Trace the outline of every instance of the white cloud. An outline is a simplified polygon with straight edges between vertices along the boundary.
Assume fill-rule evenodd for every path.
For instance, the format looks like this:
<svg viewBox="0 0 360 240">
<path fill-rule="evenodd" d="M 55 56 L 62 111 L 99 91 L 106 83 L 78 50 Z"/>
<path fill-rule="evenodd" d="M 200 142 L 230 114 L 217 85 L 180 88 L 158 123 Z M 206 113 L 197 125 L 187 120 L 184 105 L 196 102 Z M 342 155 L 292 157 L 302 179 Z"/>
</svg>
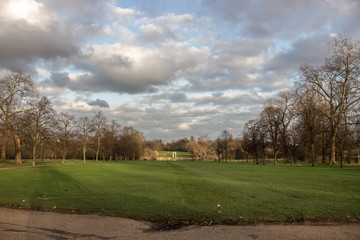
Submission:
<svg viewBox="0 0 360 240">
<path fill-rule="evenodd" d="M 177 128 L 178 130 L 182 131 L 186 131 L 191 130 L 191 128 L 189 124 L 190 123 L 182 123 L 178 125 Z"/>
<path fill-rule="evenodd" d="M 360 2 L 351 0 L 313 0 L 299 1 L 277 0 L 273 1 L 259 0 L 232 0 L 172 1 L 158 0 L 149 2 L 143 1 L 85 0 L 2 0 L 0 4 L 0 72 L 5 73 L 7 69 L 17 68 L 34 73 L 34 78 L 42 82 L 39 86 L 41 94 L 51 96 L 58 109 L 76 114 L 89 114 L 110 102 L 109 107 L 101 109 L 112 119 L 120 119 L 122 125 L 132 125 L 144 132 L 146 136 L 170 139 L 208 133 L 214 137 L 224 129 L 240 129 L 244 122 L 256 116 L 264 100 L 289 84 L 289 79 L 302 63 L 321 64 L 327 54 L 326 43 L 336 32 L 348 35 L 355 40 L 360 38 Z M 103 97 L 112 91 L 113 99 Z M 117 100 L 116 93 L 122 94 Z"/>
</svg>

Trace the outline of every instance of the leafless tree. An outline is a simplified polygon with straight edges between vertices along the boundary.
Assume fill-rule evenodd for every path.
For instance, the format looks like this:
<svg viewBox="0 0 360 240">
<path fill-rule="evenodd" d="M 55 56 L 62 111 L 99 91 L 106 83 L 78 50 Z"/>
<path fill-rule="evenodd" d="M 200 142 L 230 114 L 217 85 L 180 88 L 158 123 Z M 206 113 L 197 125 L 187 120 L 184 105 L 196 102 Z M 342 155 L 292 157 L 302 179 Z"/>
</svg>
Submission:
<svg viewBox="0 0 360 240">
<path fill-rule="evenodd" d="M 127 127 L 126 125 L 121 131 L 120 139 L 119 142 L 119 146 L 120 154 L 124 160 L 134 160 L 139 159 L 143 156 L 145 147 L 145 137 L 144 139 L 143 133 L 137 130 L 132 127 Z"/>
<path fill-rule="evenodd" d="M 311 151 L 311 162 L 313 167 L 316 159 L 315 150 L 315 144 L 316 136 L 320 134 L 321 129 L 321 125 L 324 124 L 324 118 L 321 112 L 324 106 L 321 101 L 321 97 L 313 92 L 309 91 L 302 92 L 300 88 L 296 93 L 296 105 L 295 110 L 298 118 L 298 122 L 304 132 L 304 138 L 307 138 L 310 144 Z"/>
<path fill-rule="evenodd" d="M 277 163 L 277 160 L 279 148 L 279 142 L 280 132 L 282 121 L 282 110 L 278 107 L 275 106 L 272 99 L 270 99 L 265 103 L 264 108 L 260 115 L 260 120 L 265 127 L 271 140 L 272 148 L 273 146 L 274 156 L 274 165 L 278 164 Z"/>
<path fill-rule="evenodd" d="M 244 125 L 243 134 L 243 147 L 246 151 L 254 156 L 254 163 L 258 164 L 259 162 L 259 157 L 261 145 L 260 143 L 261 141 L 261 130 L 260 132 L 261 123 L 256 120 L 250 120 Z"/>
<path fill-rule="evenodd" d="M 35 167 L 36 160 L 37 148 L 42 141 L 47 138 L 47 137 L 54 128 L 55 122 L 55 110 L 53 109 L 51 101 L 45 97 L 44 97 L 30 101 L 31 109 L 33 109 L 25 114 L 25 119 L 27 127 L 31 141 L 32 149 L 32 160 L 33 158 L 32 166 Z"/>
<path fill-rule="evenodd" d="M 229 158 L 230 144 L 233 140 L 233 138 L 229 131 L 225 130 L 223 130 L 219 137 L 218 137 L 216 141 L 217 143 L 216 151 L 218 156 L 218 160 L 220 161 L 222 161 L 220 160 L 228 162 L 227 161 Z"/>
<path fill-rule="evenodd" d="M 100 110 L 94 117 L 92 121 L 93 121 L 95 133 L 96 147 L 95 154 L 96 152 L 96 162 L 98 162 L 101 145 L 101 141 L 104 130 L 104 129 L 106 122 L 106 118 Z"/>
<path fill-rule="evenodd" d="M 61 145 L 62 153 L 62 163 L 63 165 L 67 157 L 69 139 L 71 138 L 72 131 L 76 123 L 75 118 L 74 116 L 67 113 L 61 112 L 58 116 L 57 118 L 59 135 L 59 139 L 58 139 Z"/>
<path fill-rule="evenodd" d="M 107 124 L 105 125 L 103 135 L 103 139 L 102 143 L 104 152 L 109 156 L 109 160 L 112 161 L 114 157 L 114 151 L 116 143 L 119 138 L 120 126 L 114 119 L 111 123 L 111 125 Z"/>
<path fill-rule="evenodd" d="M 85 116 L 86 117 L 81 117 L 78 119 L 76 124 L 78 131 L 79 140 L 81 141 L 82 147 L 83 162 L 85 165 L 86 161 L 86 153 L 90 136 L 94 131 L 94 124 L 92 120 Z"/>
<path fill-rule="evenodd" d="M 188 150 L 190 152 L 193 154 L 193 159 L 205 161 L 211 158 L 215 158 L 216 153 L 215 152 L 214 147 L 214 143 L 210 138 L 208 135 L 200 135 L 197 140 L 196 142 L 195 139 L 190 140 L 187 144 Z"/>
<path fill-rule="evenodd" d="M 330 49 L 333 53 L 332 57 L 326 60 L 324 65 L 316 67 L 305 64 L 300 67 L 300 76 L 298 82 L 299 85 L 319 95 L 328 106 L 322 113 L 327 117 L 330 124 L 331 154 L 329 164 L 336 164 L 336 143 L 339 126 L 343 120 L 344 114 L 351 106 L 357 103 L 360 99 L 360 43 L 358 42 L 353 43 L 351 39 L 341 36 L 339 36 L 329 43 Z"/>
<path fill-rule="evenodd" d="M 35 84 L 33 80 L 30 75 L 25 74 L 19 70 L 12 70 L 12 72 L 0 80 L 0 108 L 1 114 L 3 121 L 6 125 L 12 136 L 14 140 L 15 152 L 15 160 L 17 164 L 22 164 L 21 155 L 21 150 L 20 137 L 18 133 L 18 129 L 16 123 L 20 115 L 31 110 L 31 107 L 26 103 L 29 99 L 37 95 L 35 88 Z"/>
</svg>

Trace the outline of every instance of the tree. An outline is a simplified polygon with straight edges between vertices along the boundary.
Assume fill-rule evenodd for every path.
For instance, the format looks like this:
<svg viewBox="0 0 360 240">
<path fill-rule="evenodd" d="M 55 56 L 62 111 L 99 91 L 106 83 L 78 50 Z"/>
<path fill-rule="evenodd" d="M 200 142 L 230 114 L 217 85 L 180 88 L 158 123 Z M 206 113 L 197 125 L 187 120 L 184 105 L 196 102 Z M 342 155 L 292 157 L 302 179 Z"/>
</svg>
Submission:
<svg viewBox="0 0 360 240">
<path fill-rule="evenodd" d="M 275 104 L 276 104 L 279 110 L 280 118 L 280 126 L 279 130 L 280 134 L 280 145 L 282 149 L 285 158 L 285 162 L 286 164 L 289 160 L 289 127 L 294 116 L 295 115 L 293 101 L 293 94 L 289 91 L 283 91 L 278 94 L 278 98 L 275 100 Z"/>
<path fill-rule="evenodd" d="M 200 135 L 197 140 L 193 139 L 191 140 L 187 143 L 188 151 L 192 153 L 193 157 L 193 159 L 200 160 L 204 161 L 215 156 L 214 146 L 213 142 L 208 135 Z"/>
<path fill-rule="evenodd" d="M 323 124 L 324 120 L 323 116 L 321 113 L 321 108 L 323 107 L 321 103 L 321 99 L 314 92 L 308 91 L 303 92 L 301 89 L 296 90 L 296 106 L 295 110 L 298 118 L 298 123 L 301 127 L 304 132 L 304 138 L 308 139 L 311 150 L 311 163 L 313 167 L 314 165 L 316 156 L 315 155 L 315 143 L 316 137 L 320 132 L 321 128 L 321 124 Z"/>
<path fill-rule="evenodd" d="M 91 120 L 87 117 L 80 117 L 77 122 L 77 127 L 79 135 L 79 138 L 82 144 L 82 148 L 83 162 L 85 165 L 86 161 L 86 153 L 88 145 L 89 139 L 91 133 L 94 132 L 94 124 L 92 120 Z"/>
<path fill-rule="evenodd" d="M 37 95 L 35 88 L 35 84 L 33 80 L 30 75 L 25 74 L 19 70 L 12 70 L 10 74 L 6 75 L 3 79 L 0 80 L 0 109 L 2 118 L 4 123 L 9 130 L 12 135 L 14 141 L 15 153 L 15 160 L 17 164 L 22 164 L 21 155 L 21 149 L 20 138 L 18 132 L 19 129 L 17 129 L 16 122 L 22 113 L 30 111 L 31 109 L 29 105 L 27 105 L 28 100 Z"/>
<path fill-rule="evenodd" d="M 98 162 L 100 149 L 101 147 L 101 141 L 104 130 L 104 129 L 106 122 L 106 118 L 100 110 L 94 117 L 93 120 L 94 128 L 95 132 L 96 146 L 96 152 L 95 150 L 96 156 L 96 162 Z"/>
<path fill-rule="evenodd" d="M 132 127 L 124 127 L 121 132 L 119 144 L 119 149 L 123 159 L 126 160 L 134 160 L 139 159 L 144 155 L 145 143 L 145 139 L 142 132 L 141 132 L 137 130 Z"/>
<path fill-rule="evenodd" d="M 106 124 L 104 128 L 103 139 L 103 146 L 104 152 L 108 154 L 109 158 L 109 159 L 111 162 L 113 158 L 116 141 L 117 141 L 119 136 L 120 126 L 114 119 L 111 123 L 111 125 Z"/>
<path fill-rule="evenodd" d="M 72 130 L 75 124 L 76 124 L 74 116 L 67 113 L 61 112 L 58 116 L 57 118 L 59 135 L 59 142 L 61 145 L 62 159 L 61 163 L 63 164 L 67 157 L 69 138 L 70 140 Z"/>
<path fill-rule="evenodd" d="M 27 127 L 28 128 L 32 146 L 32 160 L 33 158 L 32 166 L 35 167 L 36 159 L 36 151 L 38 146 L 49 134 L 51 130 L 55 124 L 55 110 L 53 109 L 51 101 L 47 97 L 43 97 L 40 99 L 36 99 L 31 102 L 32 107 L 30 111 L 25 114 L 25 119 Z"/>
<path fill-rule="evenodd" d="M 322 112 L 328 119 L 330 126 L 331 152 L 329 164 L 336 164 L 336 140 L 339 127 L 343 119 L 344 114 L 349 108 L 360 100 L 360 49 L 359 42 L 353 43 L 351 39 L 340 35 L 329 43 L 330 49 L 334 53 L 330 58 L 325 60 L 325 64 L 321 66 L 316 67 L 305 64 L 300 67 L 300 75 L 297 83 L 302 87 L 319 95 L 328 106 Z"/>
<path fill-rule="evenodd" d="M 243 134 L 243 146 L 246 151 L 251 154 L 255 157 L 254 163 L 258 164 L 259 162 L 259 153 L 261 145 L 260 144 L 261 138 L 260 125 L 261 123 L 256 120 L 251 120 L 244 125 Z"/>
<path fill-rule="evenodd" d="M 260 115 L 260 121 L 262 122 L 266 129 L 271 140 L 271 142 L 274 152 L 274 165 L 278 164 L 277 163 L 278 149 L 280 132 L 280 128 L 282 123 L 282 112 L 280 108 L 275 106 L 274 107 L 273 100 L 272 101 L 271 99 L 266 102 L 263 110 Z"/>
<path fill-rule="evenodd" d="M 233 139 L 232 135 L 226 130 L 223 130 L 221 134 L 217 140 L 216 139 L 217 144 L 217 148 L 216 153 L 217 151 L 219 161 L 224 160 L 227 162 L 227 161 L 229 157 L 229 148 L 230 143 Z"/>
<path fill-rule="evenodd" d="M 214 157 L 215 156 L 216 156 L 214 149 L 214 144 L 213 142 L 208 135 L 200 135 L 198 138 L 197 142 L 199 146 L 200 150 L 200 159 L 204 161 Z"/>
</svg>

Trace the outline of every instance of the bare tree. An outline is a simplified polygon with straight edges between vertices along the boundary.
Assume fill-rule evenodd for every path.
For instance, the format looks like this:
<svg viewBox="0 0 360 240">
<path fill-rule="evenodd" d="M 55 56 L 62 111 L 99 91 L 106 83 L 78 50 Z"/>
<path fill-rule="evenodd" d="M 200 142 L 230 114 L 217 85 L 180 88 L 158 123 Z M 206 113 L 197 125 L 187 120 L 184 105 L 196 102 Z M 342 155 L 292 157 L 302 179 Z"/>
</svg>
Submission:
<svg viewBox="0 0 360 240">
<path fill-rule="evenodd" d="M 116 141 L 117 141 L 119 137 L 120 126 L 114 119 L 111 123 L 111 125 L 107 124 L 105 125 L 103 135 L 103 139 L 102 143 L 104 151 L 108 154 L 110 162 L 111 161 L 112 161 L 114 157 L 114 152 Z"/>
<path fill-rule="evenodd" d="M 45 97 L 41 97 L 43 98 L 32 100 L 31 102 L 32 110 L 25 114 L 25 119 L 26 123 L 28 129 L 31 141 L 32 147 L 32 166 L 35 167 L 37 150 L 38 145 L 42 142 L 42 140 L 46 138 L 55 124 L 55 110 L 53 109 L 51 101 Z"/>
<path fill-rule="evenodd" d="M 261 145 L 261 136 L 260 125 L 261 123 L 256 120 L 250 120 L 244 125 L 243 134 L 243 147 L 247 152 L 251 154 L 255 157 L 254 162 L 254 163 L 258 164 L 259 162 L 259 156 Z"/>
<path fill-rule="evenodd" d="M 212 158 L 217 155 L 216 154 L 214 150 L 214 143 L 210 138 L 208 135 L 200 135 L 197 140 L 198 144 L 200 148 L 200 158 L 205 161 L 205 160 L 209 160 L 207 159 Z"/>
<path fill-rule="evenodd" d="M 28 99 L 34 97 L 37 93 L 35 89 L 35 84 L 33 80 L 30 75 L 25 74 L 19 70 L 12 70 L 12 72 L 0 80 L 0 111 L 1 111 L 3 120 L 6 125 L 11 133 L 14 140 L 15 152 L 15 160 L 17 164 L 22 164 L 21 155 L 21 148 L 20 139 L 17 128 L 16 123 L 17 120 L 22 113 L 30 111 L 31 108 L 26 104 Z"/>
<path fill-rule="evenodd" d="M 145 139 L 142 132 L 141 132 L 137 130 L 132 127 L 124 127 L 121 132 L 121 134 L 119 142 L 119 149 L 123 159 L 126 160 L 134 160 L 139 159 L 143 156 L 145 148 Z"/>
<path fill-rule="evenodd" d="M 296 92 L 296 106 L 295 110 L 298 118 L 298 123 L 301 127 L 304 132 L 304 137 L 308 138 L 310 145 L 311 151 L 311 163 L 313 167 L 316 159 L 315 152 L 315 145 L 316 135 L 320 134 L 321 126 L 324 122 L 323 116 L 321 113 L 321 109 L 324 107 L 321 102 L 321 98 L 313 92 L 309 91 L 302 92 L 299 88 Z"/>
<path fill-rule="evenodd" d="M 341 36 L 339 36 L 329 43 L 330 48 L 333 53 L 332 57 L 326 60 L 324 66 L 315 67 L 307 65 L 306 64 L 300 67 L 300 73 L 299 84 L 303 87 L 318 94 L 328 106 L 322 113 L 328 118 L 330 125 L 331 151 L 330 160 L 329 164 L 336 164 L 336 140 L 339 127 L 343 119 L 344 113 L 349 108 L 360 100 L 360 49 L 359 42 L 354 43 L 348 38 Z"/>
<path fill-rule="evenodd" d="M 214 157 L 216 155 L 214 149 L 214 144 L 213 142 L 208 135 L 200 135 L 197 140 L 196 142 L 195 139 L 190 140 L 187 144 L 188 150 L 190 152 L 193 154 L 193 159 L 200 160 L 204 161 Z"/>
<path fill-rule="evenodd" d="M 282 122 L 282 110 L 278 107 L 274 106 L 273 101 L 271 99 L 266 102 L 263 110 L 260 115 L 260 120 L 263 125 L 266 129 L 270 138 L 274 153 L 274 165 L 278 164 L 277 163 L 278 152 L 279 148 L 279 144 L 280 130 Z"/>
<path fill-rule="evenodd" d="M 94 124 L 92 120 L 91 120 L 87 117 L 80 117 L 78 120 L 76 125 L 78 130 L 79 136 L 80 142 L 81 140 L 82 148 L 83 162 L 85 165 L 86 161 L 86 153 L 90 136 L 94 131 Z"/>
<path fill-rule="evenodd" d="M 292 92 L 288 91 L 283 91 L 278 94 L 278 98 L 274 101 L 276 105 L 279 110 L 281 124 L 280 125 L 280 145 L 285 158 L 285 163 L 289 163 L 289 128 L 291 124 L 293 118 L 295 114 L 294 107 L 294 101 L 293 103 L 294 98 Z"/>
<path fill-rule="evenodd" d="M 72 130 L 73 128 L 76 123 L 75 118 L 74 116 L 67 113 L 61 112 L 58 116 L 57 120 L 58 124 L 59 136 L 59 140 L 61 145 L 62 153 L 62 163 L 63 165 L 67 157 L 69 138 L 70 140 Z"/>
<path fill-rule="evenodd" d="M 93 120 L 94 128 L 95 132 L 96 146 L 96 152 L 95 150 L 96 156 L 96 162 L 98 162 L 101 145 L 101 141 L 104 130 L 104 129 L 106 122 L 106 118 L 100 110 L 94 117 Z"/>
<path fill-rule="evenodd" d="M 217 144 L 217 148 L 216 153 L 217 151 L 219 161 L 224 160 L 227 162 L 227 161 L 229 158 L 230 142 L 233 141 L 233 138 L 231 134 L 227 130 L 223 130 L 221 134 L 217 140 L 216 139 Z"/>
</svg>

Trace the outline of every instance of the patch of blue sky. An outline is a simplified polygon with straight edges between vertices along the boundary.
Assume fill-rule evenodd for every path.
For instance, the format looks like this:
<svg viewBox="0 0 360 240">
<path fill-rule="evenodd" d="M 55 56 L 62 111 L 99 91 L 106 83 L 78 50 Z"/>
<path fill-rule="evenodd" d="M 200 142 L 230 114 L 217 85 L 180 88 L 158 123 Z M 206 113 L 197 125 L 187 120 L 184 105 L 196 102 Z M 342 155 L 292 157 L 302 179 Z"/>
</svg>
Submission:
<svg viewBox="0 0 360 240">
<path fill-rule="evenodd" d="M 123 8 L 131 8 L 145 12 L 151 16 L 155 16 L 164 15 L 164 12 L 169 13 L 182 14 L 192 12 L 197 12 L 201 10 L 201 0 L 185 0 L 181 1 L 157 0 L 116 0 L 116 5 Z"/>
<path fill-rule="evenodd" d="M 274 44 L 269 48 L 268 53 L 271 55 L 276 55 L 280 53 L 284 53 L 293 50 L 292 43 L 292 42 L 288 40 L 276 39 L 275 41 L 274 39 Z"/>
<path fill-rule="evenodd" d="M 125 102 L 135 100 L 138 96 L 135 95 L 123 94 L 108 92 L 103 92 L 101 93 L 93 93 L 90 98 L 92 99 L 90 100 L 97 100 L 95 99 L 105 100 L 110 106 L 113 105 L 120 105 Z"/>
</svg>

